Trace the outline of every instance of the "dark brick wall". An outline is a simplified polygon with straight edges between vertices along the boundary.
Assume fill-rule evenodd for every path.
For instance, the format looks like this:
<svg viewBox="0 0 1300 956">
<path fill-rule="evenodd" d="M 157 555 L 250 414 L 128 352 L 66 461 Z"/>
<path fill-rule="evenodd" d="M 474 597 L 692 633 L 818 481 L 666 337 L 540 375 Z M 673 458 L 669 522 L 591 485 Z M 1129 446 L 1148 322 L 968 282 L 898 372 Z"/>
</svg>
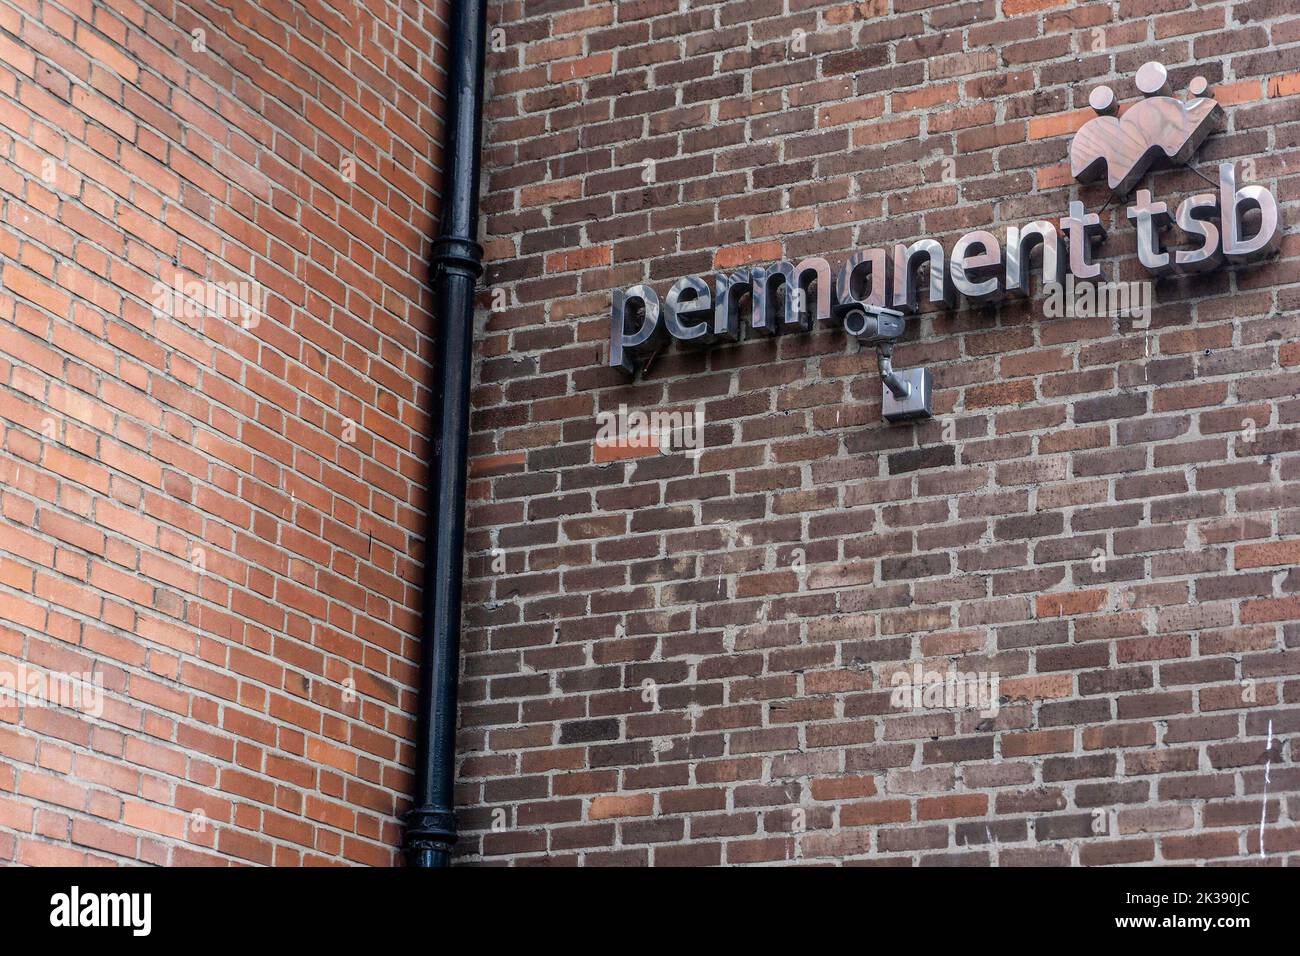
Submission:
<svg viewBox="0 0 1300 956">
<path fill-rule="evenodd" d="M 1288 861 L 1300 847 L 1300 775 L 1291 750 L 1300 722 L 1300 345 L 1300 240 L 1300 16 L 1290 2 L 921 2 L 524 2 L 493 6 L 500 48 L 491 57 L 485 200 L 490 295 L 481 311 L 476 376 L 459 787 L 465 860 L 640 865 L 825 861 L 963 864 Z M 899 367 L 927 365 L 936 377 L 936 420 L 915 427 L 883 424 L 873 356 L 832 329 L 693 352 L 673 345 L 633 385 L 606 367 L 610 291 L 648 280 L 662 296 L 675 278 L 743 264 L 885 246 L 1064 215 L 1071 198 L 1102 214 L 1111 235 L 1099 255 L 1110 279 L 1142 279 L 1132 225 L 1102 185 L 1077 186 L 1067 168 L 1068 136 L 1089 117 L 1087 92 L 1103 80 L 1129 103 L 1138 66 L 1156 57 L 1169 65 L 1176 94 L 1201 73 L 1228 115 L 1192 163 L 1213 179 L 1216 162 L 1250 163 L 1281 204 L 1286 237 L 1277 259 L 1157 284 L 1149 329 L 1113 317 L 1046 319 L 1040 298 L 919 315 L 896 356 Z M 598 410 L 685 408 L 699 401 L 707 419 L 703 455 L 595 455 Z M 1003 704 L 995 721 L 963 708 L 891 709 L 889 675 L 914 663 L 1000 673 Z M 1148 175 L 1142 185 L 1172 203 L 1208 186 L 1184 168 Z"/>
</svg>

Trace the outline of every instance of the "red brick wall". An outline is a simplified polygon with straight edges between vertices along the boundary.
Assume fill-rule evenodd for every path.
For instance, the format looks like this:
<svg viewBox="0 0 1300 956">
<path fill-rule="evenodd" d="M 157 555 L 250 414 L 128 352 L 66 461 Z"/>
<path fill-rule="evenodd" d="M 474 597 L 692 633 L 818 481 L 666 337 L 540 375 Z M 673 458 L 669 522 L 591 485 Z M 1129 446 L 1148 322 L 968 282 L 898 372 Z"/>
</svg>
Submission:
<svg viewBox="0 0 1300 956">
<path fill-rule="evenodd" d="M 428 254 L 436 195 L 445 8 L 413 3 L 0 1 L 0 258 L 0 674 L 90 674 L 104 686 L 99 712 L 0 702 L 0 860 L 24 863 L 394 863 L 412 760 L 421 489 L 427 448 Z M 179 268 L 188 281 L 243 281 L 266 297 L 258 318 L 154 307 Z"/>
<path fill-rule="evenodd" d="M 495 5 L 501 49 L 492 55 L 485 206 L 490 285 L 507 307 L 485 314 L 476 377 L 459 791 L 465 859 L 498 862 L 684 864 L 820 861 L 1080 864 L 1260 859 L 1277 864 L 1300 849 L 1300 774 L 1291 751 L 1300 722 L 1300 369 L 1300 241 L 1300 18 L 1292 2 L 986 0 L 525 2 Z M 663 297 L 673 279 L 736 264 L 884 246 L 1064 215 L 1071 197 L 1102 210 L 1105 187 L 1078 187 L 1068 174 L 1068 135 L 1087 118 L 1087 92 L 1102 80 L 1131 102 L 1137 67 L 1157 57 L 1170 66 L 1176 92 L 1201 72 L 1225 105 L 1228 121 L 1193 161 L 1201 171 L 1248 159 L 1281 203 L 1286 234 L 1278 260 L 1158 284 L 1150 330 L 1110 318 L 1045 319 L 1038 301 L 921 315 L 895 357 L 902 368 L 925 364 L 936 375 L 936 420 L 917 427 L 882 424 L 874 359 L 833 329 L 694 352 L 673 345 L 631 386 L 606 367 L 610 291 L 648 280 Z M 679 408 L 701 401 L 706 412 L 706 449 L 697 462 L 682 454 L 598 461 L 592 452 L 598 410 Z M 903 663 L 1000 672 L 1005 701 L 995 722 L 963 709 L 890 710 L 888 674 Z M 1111 204 L 1101 259 L 1111 278 L 1140 279 L 1132 224 Z M 1207 189 L 1187 170 L 1152 175 L 1144 184 L 1167 201 Z"/>
</svg>

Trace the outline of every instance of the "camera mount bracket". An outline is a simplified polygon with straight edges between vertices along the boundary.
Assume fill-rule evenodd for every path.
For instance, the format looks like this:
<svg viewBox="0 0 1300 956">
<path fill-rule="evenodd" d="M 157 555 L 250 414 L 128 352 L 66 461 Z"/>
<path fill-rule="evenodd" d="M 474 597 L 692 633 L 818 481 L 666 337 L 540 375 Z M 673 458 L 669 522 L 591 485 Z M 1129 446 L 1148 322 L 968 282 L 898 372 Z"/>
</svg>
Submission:
<svg viewBox="0 0 1300 956">
<path fill-rule="evenodd" d="M 876 344 L 876 349 L 882 384 L 882 416 L 891 423 L 929 419 L 933 417 L 932 402 L 932 378 L 928 368 L 916 368 L 899 371 L 892 369 L 893 340 Z"/>
</svg>

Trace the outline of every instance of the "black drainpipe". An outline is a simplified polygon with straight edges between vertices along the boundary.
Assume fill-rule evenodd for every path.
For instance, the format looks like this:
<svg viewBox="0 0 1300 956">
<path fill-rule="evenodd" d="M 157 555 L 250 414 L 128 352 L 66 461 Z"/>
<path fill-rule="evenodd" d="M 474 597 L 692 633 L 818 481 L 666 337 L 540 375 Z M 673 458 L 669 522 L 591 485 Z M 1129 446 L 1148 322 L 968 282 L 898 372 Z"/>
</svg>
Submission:
<svg viewBox="0 0 1300 956">
<path fill-rule="evenodd" d="M 440 235 L 432 249 L 436 365 L 431 420 L 436 422 L 426 506 L 421 679 L 418 705 L 417 768 L 413 807 L 406 816 L 405 849 L 410 866 L 447 867 L 457 835 L 453 796 L 459 648 L 462 602 L 465 496 L 475 281 L 482 273 L 482 251 L 477 236 L 486 23 L 486 0 L 451 0 L 450 61 Z"/>
</svg>

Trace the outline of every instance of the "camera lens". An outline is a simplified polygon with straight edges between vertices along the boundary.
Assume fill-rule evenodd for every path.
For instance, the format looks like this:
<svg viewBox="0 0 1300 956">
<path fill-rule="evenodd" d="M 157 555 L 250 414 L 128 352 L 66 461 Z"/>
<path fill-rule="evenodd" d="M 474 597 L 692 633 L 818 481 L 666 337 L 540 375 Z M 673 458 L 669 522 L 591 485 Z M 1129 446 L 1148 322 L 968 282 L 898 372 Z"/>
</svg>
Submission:
<svg viewBox="0 0 1300 956">
<path fill-rule="evenodd" d="M 877 321 L 861 309 L 853 309 L 845 314 L 843 320 L 844 328 L 848 334 L 861 340 L 875 336 L 877 329 Z"/>
</svg>

